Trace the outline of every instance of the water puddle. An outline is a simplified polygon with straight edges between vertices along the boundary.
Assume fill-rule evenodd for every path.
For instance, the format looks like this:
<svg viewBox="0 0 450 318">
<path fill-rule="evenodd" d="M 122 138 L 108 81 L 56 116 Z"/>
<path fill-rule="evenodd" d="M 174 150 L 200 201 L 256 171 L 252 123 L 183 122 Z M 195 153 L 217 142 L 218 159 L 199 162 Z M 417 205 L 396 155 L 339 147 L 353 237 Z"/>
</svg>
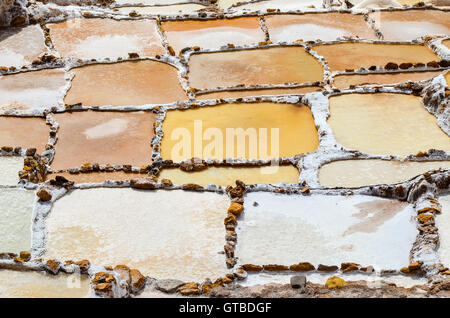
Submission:
<svg viewBox="0 0 450 318">
<path fill-rule="evenodd" d="M 450 266 L 450 213 L 449 215 L 450 209 L 450 195 L 439 197 L 439 201 L 442 206 L 442 213 L 436 217 L 436 225 L 439 230 L 439 247 L 438 252 L 440 260 L 445 266 Z"/>
<path fill-rule="evenodd" d="M 0 156 L 0 185 L 16 185 L 19 181 L 18 172 L 22 170 L 24 165 L 24 158 L 20 157 L 13 156 L 9 157 L 4 156 Z"/>
<path fill-rule="evenodd" d="M 215 88 L 221 86 L 236 86 L 242 84 L 246 86 L 258 84 L 280 84 L 292 82 L 297 83 L 323 81 L 323 67 L 314 57 L 309 54 L 301 47 L 274 47 L 276 48 L 246 50 L 229 52 L 208 53 L 192 55 L 189 61 L 190 68 L 189 77 L 190 86 L 201 89 Z"/>
<path fill-rule="evenodd" d="M 357 15 L 341 13 L 320 13 L 318 14 L 292 15 L 274 15 L 265 17 L 265 23 L 269 30 L 270 38 L 272 42 L 293 42 L 300 39 L 307 41 L 319 39 L 326 41 L 330 41 L 335 40 L 339 37 L 347 36 L 358 37 L 364 39 L 377 39 L 375 33 L 365 21 L 362 15 Z"/>
<path fill-rule="evenodd" d="M 59 69 L 49 69 L 9 75 L 0 77 L 0 110 L 16 110 L 39 109 L 47 107 L 56 106 L 62 101 L 64 88 L 66 84 L 64 71 Z"/>
<path fill-rule="evenodd" d="M 236 253 L 242 264 L 276 264 L 289 265 L 301 262 L 309 262 L 316 266 L 319 264 L 338 265 L 343 262 L 355 262 L 365 266 L 371 265 L 376 269 L 399 269 L 409 263 L 409 252 L 417 234 L 416 226 L 413 220 L 414 209 L 406 203 L 397 201 L 356 195 L 347 197 L 340 197 L 320 195 L 303 196 L 295 195 L 284 195 L 258 192 L 245 195 L 245 212 L 238 225 L 237 233 L 239 238 Z M 294 239 L 297 244 L 291 244 Z"/>
<path fill-rule="evenodd" d="M 153 134 L 153 124 L 155 120 L 155 114 L 148 112 L 133 112 L 129 113 L 85 111 L 81 112 L 65 113 L 54 115 L 60 126 L 58 134 L 58 141 L 56 145 L 56 155 L 51 165 L 53 170 L 60 170 L 79 167 L 85 163 L 92 163 L 118 165 L 129 164 L 135 166 L 147 165 L 151 163 L 152 150 L 150 144 Z"/>
<path fill-rule="evenodd" d="M 18 27 L 4 28 L 0 30 L 0 66 L 9 67 L 14 67 L 19 68 L 23 66 L 28 65 L 41 54 L 47 52 L 44 35 L 42 29 L 37 25 L 31 25 L 26 27 Z"/>
<path fill-rule="evenodd" d="M 425 109 L 420 98 L 415 96 L 399 94 L 380 93 L 376 94 L 350 94 L 332 97 L 330 99 L 330 116 L 327 122 L 331 127 L 338 142 L 345 147 L 366 153 L 378 155 L 397 155 L 401 156 L 414 155 L 420 152 L 426 152 L 430 149 L 450 150 L 450 137 L 444 133 L 436 123 L 437 119 Z"/>
<path fill-rule="evenodd" d="M 138 268 L 143 274 L 157 279 L 172 278 L 187 281 L 203 281 L 207 276 L 213 280 L 226 274 L 225 256 L 218 253 L 223 250 L 225 231 L 223 223 L 229 204 L 228 196 L 211 193 L 195 193 L 178 190 L 148 192 L 129 189 L 99 189 L 76 190 L 63 197 L 55 203 L 46 223 L 48 232 L 46 258 L 71 259 L 89 259 L 92 263 L 100 265 L 112 265 L 125 264 L 133 268 Z"/>
<path fill-rule="evenodd" d="M 379 22 L 379 28 L 384 37 L 384 40 L 391 41 L 410 41 L 423 36 L 430 35 L 450 35 L 450 16 L 447 12 L 436 10 L 410 10 L 406 11 L 388 11 L 370 14 L 371 18 Z"/>
<path fill-rule="evenodd" d="M 251 17 L 247 18 L 242 18 L 226 19 L 203 21 L 196 20 L 186 21 L 177 21 L 163 22 L 162 27 L 165 32 L 169 44 L 178 52 L 187 47 L 198 46 L 205 49 L 217 49 L 230 43 L 237 45 L 257 44 L 258 42 L 265 41 L 265 35 L 261 28 L 257 17 Z"/>
<path fill-rule="evenodd" d="M 42 153 L 44 150 L 49 137 L 49 126 L 47 126 L 45 120 L 41 118 L 10 117 L 0 116 L 0 145 L 3 146 L 29 148 L 37 148 L 38 153 Z"/>
<path fill-rule="evenodd" d="M 31 244 L 32 211 L 35 198 L 34 190 L 32 191 L 21 189 L 4 188 L 0 190 L 0 202 L 5 203 L 0 205 L 0 253 L 5 252 L 9 252 L 18 253 L 22 251 L 30 251 Z"/>
<path fill-rule="evenodd" d="M 369 43 L 338 43 L 336 44 L 329 44 L 314 46 L 313 49 L 320 55 L 324 57 L 332 71 L 343 71 L 349 69 L 353 70 L 362 67 L 368 68 L 371 66 L 384 66 L 390 62 L 399 64 L 404 63 L 427 63 L 431 61 L 439 61 L 439 58 L 427 47 L 415 44 L 391 44 Z"/>
<path fill-rule="evenodd" d="M 381 184 L 390 184 L 405 181 L 431 170 L 446 169 L 450 169 L 450 161 L 418 162 L 405 162 L 371 159 L 367 160 L 345 160 L 332 162 L 321 167 L 319 171 L 319 180 L 322 185 L 329 187 L 357 187 Z"/>
<path fill-rule="evenodd" d="M 310 108 L 301 105 L 266 103 L 226 104 L 183 111 L 169 111 L 163 123 L 164 135 L 161 145 L 161 155 L 163 159 L 170 159 L 177 161 L 188 159 L 193 157 L 215 159 L 236 158 L 259 159 L 267 159 L 292 156 L 303 153 L 315 151 L 318 146 L 318 135 Z"/>
<path fill-rule="evenodd" d="M 53 275 L 43 272 L 31 272 L 0 269 L 0 298 L 81 298 L 88 297 L 90 293 L 90 282 L 88 275 L 66 274 Z"/>
<path fill-rule="evenodd" d="M 179 169 L 163 169 L 159 176 L 159 180 L 166 179 L 170 180 L 175 184 L 184 184 L 193 183 L 205 186 L 209 184 L 213 184 L 221 186 L 234 185 L 236 180 L 240 180 L 247 184 L 269 184 L 284 183 L 298 184 L 299 172 L 296 167 L 290 165 L 267 169 L 260 167 L 210 167 L 204 170 L 195 172 L 186 172 Z"/>
<path fill-rule="evenodd" d="M 128 58 L 128 53 L 132 52 L 137 53 L 141 56 L 150 56 L 161 55 L 165 53 L 159 34 L 157 32 L 156 22 L 151 20 L 141 20 L 137 21 L 125 20 L 120 21 L 104 18 L 106 19 L 75 19 L 55 24 L 49 24 L 50 34 L 54 46 L 63 57 L 73 57 L 89 59 L 116 58 Z"/>
<path fill-rule="evenodd" d="M 320 87 L 314 86 L 307 87 L 287 88 L 273 88 L 254 90 L 240 90 L 220 91 L 202 94 L 196 96 L 196 100 L 218 99 L 235 98 L 239 98 L 259 96 L 272 95 L 281 95 L 304 94 L 310 93 L 320 89 Z"/>
<path fill-rule="evenodd" d="M 164 63 L 153 61 L 132 61 L 110 64 L 97 64 L 75 68 L 71 70 L 76 75 L 72 81 L 72 85 L 65 99 L 65 103 L 70 104 L 81 103 L 86 106 L 99 106 L 106 105 L 117 106 L 132 105 L 155 104 L 161 103 L 163 104 L 186 100 L 187 97 L 179 82 L 177 75 L 177 69 L 170 65 Z"/>
<path fill-rule="evenodd" d="M 418 81 L 427 80 L 439 75 L 443 71 L 431 71 L 427 72 L 409 72 L 389 74 L 366 74 L 362 75 L 358 74 L 350 75 L 339 75 L 334 78 L 333 85 L 338 88 L 342 89 L 350 87 L 352 85 L 375 84 L 385 85 L 386 84 L 394 84 L 401 83 L 409 81 Z"/>
</svg>

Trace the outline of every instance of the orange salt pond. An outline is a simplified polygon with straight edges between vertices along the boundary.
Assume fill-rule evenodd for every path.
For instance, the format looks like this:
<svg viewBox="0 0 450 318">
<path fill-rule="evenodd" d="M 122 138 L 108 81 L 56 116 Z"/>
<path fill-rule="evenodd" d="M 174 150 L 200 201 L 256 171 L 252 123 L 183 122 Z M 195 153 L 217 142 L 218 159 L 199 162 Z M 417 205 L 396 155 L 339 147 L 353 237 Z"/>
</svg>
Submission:
<svg viewBox="0 0 450 318">
<path fill-rule="evenodd" d="M 20 110 L 48 108 L 52 106 L 58 106 L 62 101 L 64 92 L 64 88 L 66 84 L 64 71 L 59 69 L 48 69 L 8 75 L 0 77 L 0 110 Z"/>
<path fill-rule="evenodd" d="M 125 20 L 119 21 L 105 18 L 103 19 L 74 19 L 59 23 L 53 24 L 49 24 L 50 34 L 53 43 L 58 52 L 64 57 L 74 57 L 88 59 L 98 59 L 111 58 L 115 59 L 119 57 L 128 58 L 128 53 L 132 52 L 137 53 L 141 56 L 150 56 L 161 55 L 165 53 L 160 37 L 157 31 L 156 21 L 150 20 L 141 20 L 137 21 Z"/>
<path fill-rule="evenodd" d="M 312 47 L 319 55 L 324 57 L 332 71 L 343 71 L 347 69 L 353 70 L 362 67 L 368 68 L 373 65 L 378 66 L 384 66 L 390 62 L 399 64 L 404 63 L 427 63 L 431 61 L 439 61 L 440 59 L 426 46 L 415 44 L 391 44 L 369 43 L 339 43 L 335 44 L 325 44 Z"/>
<path fill-rule="evenodd" d="M 215 88 L 221 86 L 236 86 L 242 84 L 246 86 L 258 84 L 280 84 L 292 82 L 299 83 L 321 81 L 323 80 L 323 67 L 314 57 L 309 54 L 301 47 L 275 47 L 264 49 L 255 49 L 225 52 L 194 54 L 190 57 L 189 64 L 190 69 L 189 74 L 189 81 L 191 86 L 200 89 L 206 89 Z"/>
<path fill-rule="evenodd" d="M 55 119 L 60 125 L 55 157 L 51 164 L 52 170 L 60 170 L 79 167 L 85 163 L 92 163 L 117 165 L 128 164 L 135 166 L 147 165 L 151 163 L 152 150 L 150 143 L 153 136 L 153 124 L 155 120 L 155 114 L 148 112 L 133 112 L 129 113 L 84 111 L 79 112 L 56 114 Z"/>
<path fill-rule="evenodd" d="M 72 69 L 75 76 L 72 81 L 70 90 L 69 90 L 65 99 L 65 104 L 72 104 L 81 103 L 86 106 L 96 106 L 109 105 L 113 106 L 136 105 L 164 103 L 170 103 L 187 99 L 187 97 L 179 82 L 177 75 L 177 69 L 171 65 L 160 62 L 159 61 L 134 61 L 109 64 L 95 64 Z"/>
<path fill-rule="evenodd" d="M 65 274 L 61 273 L 57 275 L 50 274 L 45 272 L 29 271 L 17 271 L 4 269 L 0 269 L 0 298 L 82 298 L 90 296 L 90 283 L 88 275 L 70 274 Z"/>
<path fill-rule="evenodd" d="M 36 148 L 38 153 L 42 153 L 44 150 L 49 137 L 49 126 L 46 125 L 45 119 L 35 117 L 31 118 L 27 117 L 12 117 L 0 116 L 0 145 L 3 146 L 29 148 Z"/>
<path fill-rule="evenodd" d="M 45 40 L 43 32 L 39 25 L 32 25 L 24 27 L 16 27 L 4 28 L 0 30 L 0 66 L 7 67 L 14 67 L 19 68 L 25 65 L 29 65 L 34 60 L 47 51 L 45 44 Z"/>
<path fill-rule="evenodd" d="M 358 150 L 365 153 L 379 155 L 397 155 L 401 156 L 412 155 L 432 149 L 450 151 L 450 137 L 443 132 L 437 124 L 436 118 L 427 111 L 419 97 L 401 94 L 379 93 L 375 94 L 348 94 L 330 97 L 330 115 L 328 122 L 332 129 L 338 143 L 348 148 Z"/>
<path fill-rule="evenodd" d="M 437 10 L 410 10 L 406 11 L 387 11 L 374 13 L 370 13 L 370 17 L 379 23 L 379 28 L 385 40 L 390 41 L 410 41 L 423 36 L 432 35 L 450 35 L 450 13 L 448 12 Z"/>
<path fill-rule="evenodd" d="M 418 81 L 427 80 L 439 75 L 443 71 L 431 71 L 427 72 L 405 72 L 401 73 L 379 74 L 367 74 L 339 75 L 334 77 L 333 85 L 336 87 L 341 89 L 350 87 L 352 85 L 377 84 L 392 84 L 401 83 L 409 81 Z"/>
<path fill-rule="evenodd" d="M 247 184 L 267 184 L 284 183 L 298 184 L 299 171 L 296 167 L 289 165 L 290 166 L 266 167 L 209 167 L 203 170 L 195 172 L 186 172 L 179 169 L 163 169 L 160 174 L 158 180 L 167 179 L 171 180 L 173 184 L 184 184 L 193 183 L 205 186 L 212 184 L 223 186 L 234 185 L 236 180 L 240 180 Z"/>
<path fill-rule="evenodd" d="M 175 161 L 180 161 L 194 157 L 201 158 L 221 159 L 230 158 L 265 159 L 294 156 L 303 153 L 315 151 L 318 146 L 318 136 L 311 110 L 307 106 L 301 105 L 266 103 L 240 103 L 238 104 L 224 104 L 216 106 L 204 107 L 182 111 L 178 110 L 169 111 L 163 123 L 164 136 L 161 145 L 161 155 L 163 159 L 171 159 Z"/>
<path fill-rule="evenodd" d="M 175 21 L 163 22 L 162 26 L 169 44 L 178 52 L 187 47 L 198 46 L 205 49 L 217 49 L 230 43 L 236 45 L 257 44 L 258 42 L 265 41 L 265 35 L 261 28 L 257 17 L 250 17 L 248 18 L 239 18 L 198 21 L 200 20 Z"/>
<path fill-rule="evenodd" d="M 234 98 L 240 98 L 256 96 L 275 95 L 303 94 L 310 93 L 322 89 L 319 87 L 315 86 L 310 86 L 306 87 L 286 88 L 271 88 L 265 89 L 243 90 L 238 90 L 220 91 L 202 94 L 196 95 L 197 100 L 217 99 Z"/>
<path fill-rule="evenodd" d="M 326 41 L 331 41 L 344 36 L 358 37 L 364 39 L 377 39 L 375 33 L 365 21 L 362 15 L 357 15 L 341 13 L 320 13 L 316 14 L 292 15 L 273 15 L 265 17 L 265 23 L 268 28 L 271 41 L 276 43 L 285 41 L 292 42 L 302 39 L 308 41 L 319 39 Z"/>
<path fill-rule="evenodd" d="M 329 187 L 357 187 L 381 184 L 390 184 L 405 181 L 431 170 L 446 169 L 450 169 L 450 161 L 414 162 L 389 161 L 385 160 L 370 159 L 368 160 L 345 160 L 332 162 L 322 166 L 319 171 L 319 180 L 322 185 Z"/>
</svg>

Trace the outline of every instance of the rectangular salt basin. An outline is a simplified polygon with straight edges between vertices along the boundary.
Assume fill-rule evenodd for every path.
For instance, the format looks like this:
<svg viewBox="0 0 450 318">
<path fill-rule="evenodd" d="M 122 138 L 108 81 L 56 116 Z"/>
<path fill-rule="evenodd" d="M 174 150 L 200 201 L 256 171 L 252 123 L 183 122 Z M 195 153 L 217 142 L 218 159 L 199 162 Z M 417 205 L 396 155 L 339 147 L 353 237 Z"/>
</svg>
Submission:
<svg viewBox="0 0 450 318">
<path fill-rule="evenodd" d="M 344 36 L 351 37 L 358 37 L 364 39 L 377 39 L 375 33 L 365 21 L 362 15 L 358 15 L 342 13 L 313 13 L 315 14 L 293 15 L 270 15 L 265 17 L 265 24 L 268 28 L 271 41 L 275 43 L 280 42 L 294 42 L 300 39 L 307 41 L 313 41 L 319 39 L 326 41 L 332 41 Z"/>
<path fill-rule="evenodd" d="M 299 171 L 296 167 L 289 165 L 290 166 L 258 167 L 210 167 L 204 170 L 195 172 L 186 172 L 179 169 L 163 169 L 159 176 L 159 180 L 166 179 L 170 180 L 175 184 L 184 184 L 193 183 L 205 186 L 209 184 L 213 184 L 223 186 L 231 185 L 234 186 L 236 180 L 240 180 L 247 184 L 262 184 L 287 183 L 298 184 Z"/>
<path fill-rule="evenodd" d="M 301 47 L 272 47 L 274 48 L 244 50 L 225 52 L 193 54 L 189 60 L 189 80 L 190 86 L 199 89 L 209 89 L 219 87 L 231 87 L 243 84 L 245 86 L 260 84 L 273 84 L 296 83 L 323 81 L 323 67 L 313 56 L 308 53 Z"/>
<path fill-rule="evenodd" d="M 67 172 L 63 172 L 48 174 L 46 177 L 47 180 L 53 179 L 57 176 L 61 176 L 65 178 L 70 181 L 77 183 L 102 183 L 107 180 L 116 181 L 123 181 L 130 180 L 136 178 L 143 178 L 148 177 L 148 173 L 142 173 L 144 174 L 136 173 L 127 173 L 123 171 L 114 171 L 112 172 L 98 172 L 82 173 L 74 174 Z"/>
<path fill-rule="evenodd" d="M 128 58 L 128 53 L 137 53 L 141 56 L 150 56 L 161 55 L 165 53 L 157 28 L 156 22 L 152 20 L 123 20 L 119 21 L 107 18 L 101 19 L 83 19 L 74 19 L 59 23 L 49 24 L 50 36 L 57 51 L 64 57 L 74 57 L 87 59 L 122 58 Z"/>
<path fill-rule="evenodd" d="M 383 35 L 384 40 L 389 41 L 410 41 L 424 36 L 437 35 L 450 35 L 450 13 L 448 12 L 437 10 L 409 10 L 407 11 L 387 11 L 374 13 L 370 13 L 369 17 L 376 21 L 377 26 Z"/>
<path fill-rule="evenodd" d="M 343 262 L 353 262 L 366 266 L 372 265 L 376 270 L 387 269 L 398 269 L 409 264 L 409 254 L 417 234 L 414 209 L 404 202 L 359 195 L 345 197 L 320 195 L 303 196 L 299 195 L 286 195 L 263 192 L 256 192 L 245 195 L 244 212 L 238 223 L 237 234 L 239 238 L 236 250 L 236 254 L 241 264 L 251 264 L 264 265 L 271 264 L 290 265 L 302 262 L 309 262 L 316 266 L 320 264 L 329 265 L 339 265 Z"/>
<path fill-rule="evenodd" d="M 18 253 L 22 251 L 30 251 L 31 245 L 32 219 L 32 212 L 35 199 L 34 191 L 32 191 L 16 188 L 4 188 L 0 190 L 0 212 L 0 253 L 7 252 Z"/>
<path fill-rule="evenodd" d="M 0 269 L 0 298 L 82 298 L 90 296 L 90 283 L 88 275 L 70 274 L 65 274 L 61 273 L 57 275 L 49 274 L 45 272 L 25 271 L 17 271 L 4 269 Z"/>
<path fill-rule="evenodd" d="M 204 49 L 218 49 L 230 43 L 237 45 L 242 45 L 257 44 L 258 42 L 265 41 L 265 35 L 260 26 L 258 17 L 248 17 L 244 18 L 223 19 L 209 20 L 196 20 L 170 21 L 162 23 L 162 28 L 170 45 L 178 52 L 187 47 L 199 46 Z"/>
<path fill-rule="evenodd" d="M 439 214 L 436 218 L 436 225 L 439 231 L 439 246 L 438 253 L 440 260 L 444 266 L 450 266 L 450 195 L 439 197 L 439 201 L 442 206 L 442 214 Z"/>
<path fill-rule="evenodd" d="M 298 154 L 315 151 L 318 146 L 318 135 L 313 116 L 309 107 L 302 105 L 267 103 L 238 103 L 234 104 L 222 104 L 215 106 L 203 107 L 182 111 L 178 110 L 168 111 L 163 124 L 164 136 L 161 143 L 161 158 L 179 161 L 195 157 L 206 159 L 244 158 L 251 159 L 270 159 L 284 157 L 290 157 Z"/>
<path fill-rule="evenodd" d="M 426 72 L 405 72 L 401 73 L 381 74 L 367 74 L 339 75 L 334 77 L 333 82 L 333 86 L 342 89 L 350 87 L 352 85 L 377 84 L 392 84 L 401 83 L 409 81 L 418 81 L 427 80 L 439 75 L 443 71 L 430 71 Z"/>
<path fill-rule="evenodd" d="M 19 181 L 18 173 L 23 169 L 24 165 L 24 158 L 15 156 L 0 156 L 0 185 L 16 185 Z"/>
<path fill-rule="evenodd" d="M 36 148 L 39 154 L 45 150 L 45 146 L 48 141 L 49 135 L 49 126 L 47 126 L 44 118 L 32 117 L 16 117 L 0 116 L 0 146 L 21 147 L 25 149 L 30 148 Z"/>
<path fill-rule="evenodd" d="M 65 87 L 66 83 L 64 70 L 55 69 L 42 70 L 8 75 L 0 77 L 0 111 L 5 110 L 21 110 L 49 108 L 53 106 L 57 106 L 62 103 L 65 92 Z"/>
<path fill-rule="evenodd" d="M 294 11 L 299 10 L 303 10 L 306 8 L 316 8 L 321 9 L 323 4 L 322 0 L 270 0 L 266 1 L 263 1 L 246 3 L 247 1 L 240 1 L 246 4 L 232 9 L 244 10 L 257 11 L 265 11 L 268 9 L 279 9 L 285 11 L 290 10 Z"/>
<path fill-rule="evenodd" d="M 218 254 L 223 250 L 225 233 L 224 220 L 230 203 L 227 196 L 209 192 L 197 193 L 179 190 L 171 191 L 145 191 L 126 188 L 99 188 L 73 191 L 56 201 L 46 221 L 46 251 L 44 255 L 46 259 L 74 260 L 89 259 L 92 264 L 113 266 L 123 264 L 139 269 L 143 274 L 157 279 L 170 278 L 186 281 L 202 281 L 208 277 L 213 280 L 226 274 L 225 254 Z"/>
<path fill-rule="evenodd" d="M 181 86 L 177 76 L 177 69 L 169 64 L 148 60 L 143 61 L 136 61 L 122 62 L 110 64 L 97 64 L 71 69 L 74 75 L 70 88 L 65 98 L 65 104 L 74 104 L 81 103 L 85 106 L 102 106 L 106 105 L 117 106 L 154 104 L 163 103 L 161 104 L 172 103 L 178 101 L 183 101 L 187 99 L 186 93 Z"/>
<path fill-rule="evenodd" d="M 319 182 L 323 185 L 329 187 L 359 187 L 380 184 L 390 184 L 405 181 L 431 170 L 446 169 L 450 169 L 450 161 L 416 162 L 386 161 L 388 160 L 367 159 L 369 160 L 348 160 L 336 161 L 323 165 L 319 171 Z"/>
<path fill-rule="evenodd" d="M 30 64 L 42 54 L 47 52 L 47 48 L 45 45 L 45 40 L 43 32 L 39 25 L 32 25 L 24 27 L 18 27 L 0 28 L 0 66 L 7 67 L 14 67 L 19 68 Z"/>
<path fill-rule="evenodd" d="M 150 142 L 154 135 L 153 126 L 155 119 L 155 114 L 151 112 L 122 112 L 83 111 L 79 112 L 55 114 L 55 119 L 60 124 L 55 156 L 51 166 L 54 171 L 80 167 L 86 163 L 96 163 L 100 164 L 141 166 L 151 164 L 152 149 Z"/>
<path fill-rule="evenodd" d="M 437 124 L 436 118 L 426 110 L 420 97 L 404 94 L 382 93 L 374 94 L 347 94 L 330 97 L 330 115 L 327 122 L 331 127 L 338 143 L 348 148 L 358 150 L 365 153 L 380 155 L 396 155 L 400 156 L 413 155 L 433 149 L 450 151 L 450 138 Z"/>
<path fill-rule="evenodd" d="M 314 46 L 311 48 L 326 59 L 331 71 L 344 71 L 348 69 L 353 70 L 358 69 L 361 67 L 368 68 L 372 66 L 384 66 L 390 62 L 399 64 L 404 63 L 425 63 L 441 60 L 434 54 L 432 50 L 425 46 L 417 44 L 391 44 L 369 43 L 338 43 L 334 44 L 326 44 Z"/>
<path fill-rule="evenodd" d="M 306 94 L 316 91 L 321 88 L 317 86 L 304 86 L 306 87 L 284 88 L 274 88 L 246 90 L 236 90 L 220 91 L 196 95 L 197 100 L 217 99 L 234 98 L 240 98 L 257 96 L 276 95 Z"/>
</svg>

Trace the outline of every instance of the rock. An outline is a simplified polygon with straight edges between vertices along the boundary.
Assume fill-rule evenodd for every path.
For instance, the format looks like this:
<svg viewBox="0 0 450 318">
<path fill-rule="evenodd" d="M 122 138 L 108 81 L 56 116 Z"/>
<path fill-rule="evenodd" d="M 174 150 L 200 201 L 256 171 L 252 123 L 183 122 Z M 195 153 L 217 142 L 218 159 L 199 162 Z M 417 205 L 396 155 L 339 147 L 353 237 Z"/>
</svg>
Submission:
<svg viewBox="0 0 450 318">
<path fill-rule="evenodd" d="M 235 216 L 231 214 L 229 214 L 224 220 L 224 225 L 232 224 L 235 225 L 237 224 L 237 221 Z"/>
<path fill-rule="evenodd" d="M 130 271 L 131 283 L 131 292 L 134 293 L 138 292 L 140 290 L 144 287 L 146 281 L 146 277 L 141 274 L 139 270 L 135 269 L 131 269 Z"/>
<path fill-rule="evenodd" d="M 141 189 L 154 189 L 156 188 L 155 184 L 151 179 L 145 178 L 135 178 L 130 181 L 130 185 L 132 188 Z"/>
<path fill-rule="evenodd" d="M 156 289 L 166 293 L 174 293 L 180 287 L 185 284 L 184 282 L 179 280 L 173 279 L 161 279 L 156 281 Z"/>
<path fill-rule="evenodd" d="M 434 224 L 434 216 L 429 214 L 419 214 L 417 218 L 418 218 L 419 222 L 423 224 Z"/>
<path fill-rule="evenodd" d="M 242 267 L 245 271 L 250 272 L 258 272 L 262 271 L 263 267 L 258 265 L 249 264 L 246 264 L 242 265 Z"/>
<path fill-rule="evenodd" d="M 113 270 L 120 276 L 121 280 L 126 282 L 129 286 L 131 284 L 131 280 L 130 269 L 128 266 L 124 265 L 116 265 Z"/>
<path fill-rule="evenodd" d="M 90 267 L 90 263 L 89 260 L 83 260 L 73 263 L 78 266 L 79 266 L 81 272 L 87 272 Z"/>
<path fill-rule="evenodd" d="M 162 179 L 161 182 L 163 185 L 168 186 L 168 187 L 173 185 L 172 181 L 168 179 Z"/>
<path fill-rule="evenodd" d="M 329 266 L 321 264 L 319 264 L 318 269 L 319 271 L 330 272 L 336 271 L 338 270 L 338 266 Z"/>
<path fill-rule="evenodd" d="M 21 251 L 20 254 L 20 258 L 24 260 L 26 262 L 30 260 L 31 258 L 31 253 L 27 251 Z"/>
<path fill-rule="evenodd" d="M 42 188 L 38 190 L 36 194 L 40 199 L 42 201 L 50 201 L 52 199 L 52 195 L 44 188 Z"/>
<path fill-rule="evenodd" d="M 289 270 L 289 267 L 284 265 L 270 264 L 268 265 L 264 265 L 263 268 L 266 271 L 284 271 Z"/>
<path fill-rule="evenodd" d="M 305 262 L 303 262 L 298 264 L 292 265 L 288 268 L 292 271 L 304 272 L 309 271 L 315 270 L 315 268 L 311 263 Z"/>
<path fill-rule="evenodd" d="M 354 271 L 358 270 L 360 266 L 361 265 L 354 263 L 342 263 L 341 266 L 341 271 L 345 273 L 345 272 Z"/>
<path fill-rule="evenodd" d="M 341 278 L 336 276 L 332 276 L 334 277 L 330 277 L 327 281 L 326 284 L 325 284 L 328 289 L 332 289 L 341 288 L 346 284 L 345 280 L 344 280 Z"/>
<path fill-rule="evenodd" d="M 198 284 L 194 282 L 189 282 L 191 283 L 187 283 L 177 289 L 178 292 L 185 296 L 190 295 L 197 295 L 201 294 L 201 290 L 199 288 Z"/>
<path fill-rule="evenodd" d="M 112 284 L 110 283 L 102 283 L 94 286 L 94 290 L 97 292 L 106 293 L 110 293 L 112 290 Z"/>
<path fill-rule="evenodd" d="M 49 260 L 46 262 L 46 266 L 45 266 L 48 271 L 56 275 L 58 272 L 60 268 L 60 262 L 59 262 L 55 260 Z"/>
<path fill-rule="evenodd" d="M 183 184 L 182 187 L 183 190 L 204 190 L 204 189 L 201 185 L 190 183 L 186 184 Z"/>
<path fill-rule="evenodd" d="M 106 272 L 97 272 L 94 277 L 92 281 L 93 284 L 111 283 L 115 283 L 116 281 L 115 277 L 111 274 Z"/>
<path fill-rule="evenodd" d="M 295 275 L 290 278 L 290 283 L 292 288 L 304 290 L 306 286 L 306 276 L 302 275 Z"/>
<path fill-rule="evenodd" d="M 243 205 L 236 202 L 232 202 L 228 210 L 228 213 L 230 213 L 236 216 L 238 218 L 244 209 Z"/>
<path fill-rule="evenodd" d="M 242 268 L 238 268 L 234 273 L 234 276 L 239 280 L 243 280 L 247 278 L 248 276 L 247 272 Z"/>
<path fill-rule="evenodd" d="M 201 159 L 197 158 L 192 158 L 192 159 L 185 161 L 180 164 L 180 169 L 187 172 L 200 171 L 206 169 L 207 167 L 206 163 Z"/>
<path fill-rule="evenodd" d="M 208 283 L 209 284 L 203 284 L 202 287 L 202 291 L 201 289 L 202 294 L 209 294 L 212 289 L 216 287 L 220 287 L 221 285 L 216 283 L 212 284 Z"/>
<path fill-rule="evenodd" d="M 398 69 L 398 65 L 396 63 L 390 62 L 386 64 L 385 67 L 386 70 L 396 70 Z"/>
</svg>

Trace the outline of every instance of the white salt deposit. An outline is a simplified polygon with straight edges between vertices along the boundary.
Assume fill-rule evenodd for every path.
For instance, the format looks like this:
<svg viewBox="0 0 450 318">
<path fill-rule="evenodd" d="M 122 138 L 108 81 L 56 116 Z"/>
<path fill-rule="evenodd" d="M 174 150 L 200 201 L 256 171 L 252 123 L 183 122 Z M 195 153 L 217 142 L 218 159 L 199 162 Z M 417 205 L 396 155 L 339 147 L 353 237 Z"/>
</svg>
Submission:
<svg viewBox="0 0 450 318">
<path fill-rule="evenodd" d="M 439 230 L 440 243 L 438 252 L 440 260 L 445 266 L 450 266 L 450 195 L 446 195 L 438 199 L 442 206 L 442 214 L 436 217 L 436 224 Z"/>
<path fill-rule="evenodd" d="M 18 172 L 22 170 L 24 162 L 22 157 L 8 156 L 9 157 L 0 157 L 0 185 L 16 185 L 19 181 Z"/>
</svg>

